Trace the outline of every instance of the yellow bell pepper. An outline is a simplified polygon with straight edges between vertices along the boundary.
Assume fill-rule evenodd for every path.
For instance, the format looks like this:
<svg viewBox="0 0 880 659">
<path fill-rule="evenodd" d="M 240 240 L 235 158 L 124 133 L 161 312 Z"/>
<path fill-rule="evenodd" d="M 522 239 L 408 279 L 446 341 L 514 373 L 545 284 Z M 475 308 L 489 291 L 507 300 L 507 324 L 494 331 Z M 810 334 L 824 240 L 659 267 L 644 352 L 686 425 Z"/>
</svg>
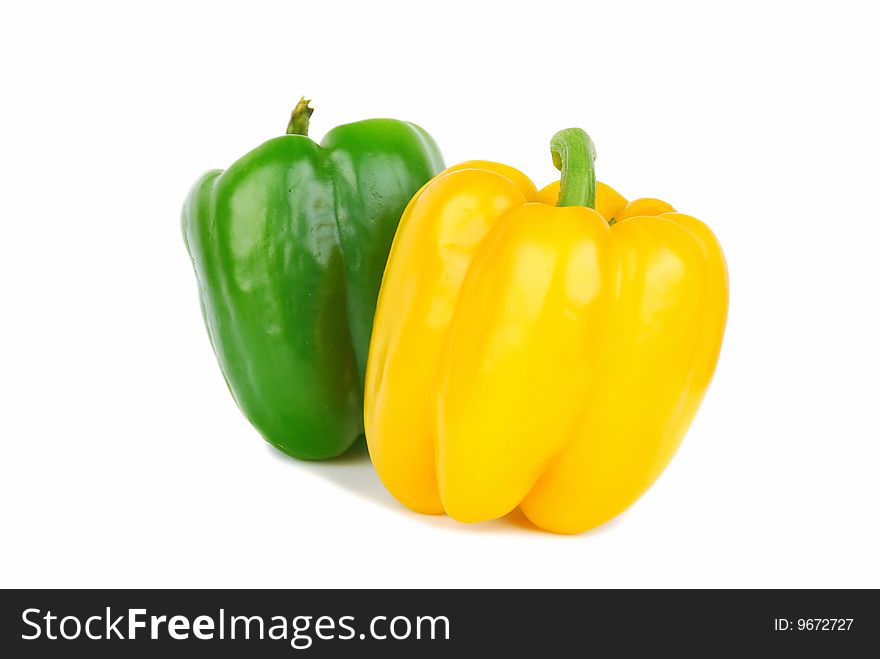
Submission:
<svg viewBox="0 0 880 659">
<path fill-rule="evenodd" d="M 560 533 L 578 533 L 604 523 L 630 506 L 658 477 L 674 454 L 707 389 L 718 357 L 727 313 L 728 289 L 726 267 L 720 246 L 708 226 L 656 199 L 626 200 L 609 187 L 594 181 L 594 145 L 581 129 L 567 129 L 556 134 L 550 147 L 562 180 L 539 191 L 524 174 L 506 165 L 474 160 L 446 170 L 424 186 L 408 205 L 393 243 L 378 300 L 366 375 L 365 426 L 371 458 L 383 483 L 405 506 L 422 513 L 446 513 L 463 523 L 499 518 L 519 507 L 537 527 Z"/>
</svg>

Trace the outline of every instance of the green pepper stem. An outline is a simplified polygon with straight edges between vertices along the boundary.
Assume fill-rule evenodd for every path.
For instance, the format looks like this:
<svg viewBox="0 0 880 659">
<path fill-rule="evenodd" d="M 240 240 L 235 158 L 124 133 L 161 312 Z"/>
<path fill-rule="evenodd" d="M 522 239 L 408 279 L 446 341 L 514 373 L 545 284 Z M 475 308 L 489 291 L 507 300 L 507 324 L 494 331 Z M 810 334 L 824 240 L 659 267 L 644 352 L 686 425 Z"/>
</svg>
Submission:
<svg viewBox="0 0 880 659">
<path fill-rule="evenodd" d="M 314 109 L 308 106 L 311 101 L 302 97 L 293 110 L 286 132 L 288 135 L 301 135 L 308 136 L 309 121 Z"/>
<path fill-rule="evenodd" d="M 596 187 L 595 168 L 596 151 L 593 142 L 585 131 L 579 128 L 569 128 L 558 131 L 552 138 L 550 145 L 554 166 L 561 171 L 560 190 L 556 206 L 584 206 L 590 208 L 595 208 Z"/>
</svg>

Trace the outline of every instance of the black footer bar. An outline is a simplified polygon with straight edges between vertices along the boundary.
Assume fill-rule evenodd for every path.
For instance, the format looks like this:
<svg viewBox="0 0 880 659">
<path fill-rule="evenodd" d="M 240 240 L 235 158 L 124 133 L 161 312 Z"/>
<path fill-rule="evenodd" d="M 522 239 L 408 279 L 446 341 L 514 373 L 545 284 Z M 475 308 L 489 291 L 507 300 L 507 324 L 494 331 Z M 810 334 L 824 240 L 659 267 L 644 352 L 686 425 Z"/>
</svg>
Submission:
<svg viewBox="0 0 880 659">
<path fill-rule="evenodd" d="M 0 657 L 179 657 L 208 656 L 284 657 L 358 656 L 365 652 L 394 656 L 450 656 L 457 651 L 525 654 L 602 653 L 609 656 L 632 656 L 648 647 L 659 651 L 714 656 L 720 653 L 771 651 L 848 656 L 880 647 L 880 598 L 874 590 L 267 590 L 0 590 Z"/>
</svg>

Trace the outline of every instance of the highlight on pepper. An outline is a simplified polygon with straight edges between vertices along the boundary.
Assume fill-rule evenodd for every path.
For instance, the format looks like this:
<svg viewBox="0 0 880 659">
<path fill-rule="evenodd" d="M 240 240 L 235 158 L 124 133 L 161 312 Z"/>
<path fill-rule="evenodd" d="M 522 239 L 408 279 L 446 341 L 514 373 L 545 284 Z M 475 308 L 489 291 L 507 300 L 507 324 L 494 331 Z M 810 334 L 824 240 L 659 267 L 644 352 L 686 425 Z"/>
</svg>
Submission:
<svg viewBox="0 0 880 659">
<path fill-rule="evenodd" d="M 574 127 L 555 134 L 550 149 L 562 179 L 540 190 L 519 170 L 493 162 L 471 161 L 449 168 L 426 184 L 407 206 L 395 236 L 378 299 L 366 372 L 365 429 L 371 458 L 383 483 L 398 500 L 413 510 L 473 522 L 503 517 L 518 507 L 536 526 L 553 532 L 578 533 L 596 527 L 624 511 L 642 495 L 667 466 L 691 422 L 709 385 L 720 351 L 728 304 L 727 270 L 720 245 L 707 225 L 657 199 L 628 200 L 595 179 L 595 148 L 585 132 Z"/>
</svg>

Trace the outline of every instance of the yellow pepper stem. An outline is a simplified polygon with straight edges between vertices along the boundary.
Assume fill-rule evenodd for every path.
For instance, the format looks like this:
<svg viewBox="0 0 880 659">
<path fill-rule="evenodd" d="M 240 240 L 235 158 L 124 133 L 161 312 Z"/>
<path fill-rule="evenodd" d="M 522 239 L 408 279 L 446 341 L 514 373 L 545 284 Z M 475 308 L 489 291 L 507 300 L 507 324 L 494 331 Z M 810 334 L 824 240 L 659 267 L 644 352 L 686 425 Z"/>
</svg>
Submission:
<svg viewBox="0 0 880 659">
<path fill-rule="evenodd" d="M 552 138 L 550 145 L 554 166 L 561 171 L 560 190 L 556 206 L 583 206 L 595 209 L 596 187 L 595 166 L 596 152 L 594 144 L 588 134 L 580 128 L 569 128 L 558 131 Z"/>
<path fill-rule="evenodd" d="M 308 136 L 309 121 L 314 109 L 309 106 L 310 101 L 302 97 L 293 110 L 286 132 L 288 134 Z"/>
</svg>

